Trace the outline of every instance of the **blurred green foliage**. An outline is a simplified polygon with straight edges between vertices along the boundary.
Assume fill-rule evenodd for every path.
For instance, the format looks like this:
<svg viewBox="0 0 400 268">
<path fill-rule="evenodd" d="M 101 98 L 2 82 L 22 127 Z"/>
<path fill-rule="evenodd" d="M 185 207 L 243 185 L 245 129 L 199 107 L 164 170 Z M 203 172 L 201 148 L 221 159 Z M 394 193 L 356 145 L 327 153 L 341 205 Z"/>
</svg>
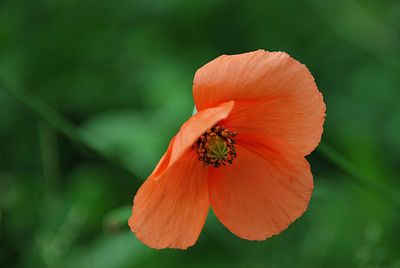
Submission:
<svg viewBox="0 0 400 268">
<path fill-rule="evenodd" d="M 365 186 L 375 182 L 384 185 L 391 196 L 399 196 L 400 152 L 400 90 L 400 2 L 371 0 L 307 1 L 167 1 L 123 0 L 119 1 L 3 0 L 0 4 L 0 78 L 42 100 L 77 126 L 81 142 L 74 141 L 59 132 L 5 90 L 0 87 L 0 267 L 372 267 L 400 267 L 400 208 Z M 221 54 L 233 54 L 259 49 L 286 51 L 309 67 L 323 93 L 328 108 L 324 139 L 368 176 L 356 181 L 322 153 L 317 152 L 309 157 L 315 178 L 315 190 L 307 213 L 281 234 L 263 242 L 250 242 L 239 239 L 224 228 L 211 213 L 197 244 L 186 251 L 167 250 L 157 251 L 142 245 L 130 232 L 127 225 L 131 201 L 137 188 L 151 171 L 166 148 L 170 138 L 192 113 L 191 85 L 194 73 L 199 67 Z M 116 161 L 109 161 L 92 152 L 87 146 Z M 120 163 L 128 168 L 123 170 L 116 163 Z"/>
</svg>

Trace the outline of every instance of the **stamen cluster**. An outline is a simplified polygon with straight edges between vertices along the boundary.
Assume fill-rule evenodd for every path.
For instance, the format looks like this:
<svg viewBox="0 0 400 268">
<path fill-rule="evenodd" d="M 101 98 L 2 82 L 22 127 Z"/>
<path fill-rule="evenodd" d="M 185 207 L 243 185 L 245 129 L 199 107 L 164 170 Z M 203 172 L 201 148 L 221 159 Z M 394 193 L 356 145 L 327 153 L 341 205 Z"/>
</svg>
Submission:
<svg viewBox="0 0 400 268">
<path fill-rule="evenodd" d="M 232 164 L 237 155 L 236 156 L 236 151 L 234 146 L 235 142 L 233 138 L 238 134 L 234 132 L 231 132 L 222 125 L 217 124 L 213 128 L 209 129 L 202 135 L 198 139 L 193 145 L 192 148 L 197 154 L 199 162 L 201 160 L 206 167 L 210 165 L 216 168 L 222 165 L 225 166 L 227 163 Z"/>
</svg>

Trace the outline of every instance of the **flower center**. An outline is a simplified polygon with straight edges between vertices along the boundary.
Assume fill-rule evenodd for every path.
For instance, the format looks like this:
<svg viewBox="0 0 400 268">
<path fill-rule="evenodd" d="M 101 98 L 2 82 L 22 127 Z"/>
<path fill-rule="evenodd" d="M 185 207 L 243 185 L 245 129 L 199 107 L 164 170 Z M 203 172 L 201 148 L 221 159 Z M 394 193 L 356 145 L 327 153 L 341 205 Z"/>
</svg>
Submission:
<svg viewBox="0 0 400 268">
<path fill-rule="evenodd" d="M 210 165 L 216 168 L 227 163 L 231 164 L 236 157 L 236 151 L 234 146 L 235 142 L 233 138 L 238 134 L 234 132 L 231 132 L 227 129 L 221 125 L 218 124 L 213 127 L 209 129 L 202 135 L 198 139 L 193 145 L 192 148 L 197 154 L 199 162 L 201 160 L 206 167 Z"/>
</svg>

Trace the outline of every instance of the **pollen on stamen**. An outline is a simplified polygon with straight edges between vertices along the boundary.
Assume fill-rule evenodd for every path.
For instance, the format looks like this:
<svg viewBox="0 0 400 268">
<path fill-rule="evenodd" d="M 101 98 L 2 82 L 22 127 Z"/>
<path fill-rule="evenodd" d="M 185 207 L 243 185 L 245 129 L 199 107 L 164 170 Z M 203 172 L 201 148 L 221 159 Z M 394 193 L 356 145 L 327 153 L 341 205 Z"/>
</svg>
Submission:
<svg viewBox="0 0 400 268">
<path fill-rule="evenodd" d="M 222 125 L 218 124 L 213 127 L 209 129 L 202 135 L 198 139 L 193 145 L 192 148 L 197 154 L 199 161 L 203 162 L 204 166 L 212 166 L 216 168 L 222 166 L 220 165 L 232 164 L 237 155 L 236 156 L 236 151 L 234 146 L 235 142 L 233 138 L 238 134 L 230 131 Z"/>
</svg>

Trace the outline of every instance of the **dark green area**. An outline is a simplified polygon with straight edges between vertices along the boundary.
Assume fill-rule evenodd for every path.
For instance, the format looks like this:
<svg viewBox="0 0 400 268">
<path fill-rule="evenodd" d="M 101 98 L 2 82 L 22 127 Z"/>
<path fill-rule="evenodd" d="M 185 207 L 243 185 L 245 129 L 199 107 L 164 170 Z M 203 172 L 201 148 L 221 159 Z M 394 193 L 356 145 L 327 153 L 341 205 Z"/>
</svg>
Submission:
<svg viewBox="0 0 400 268">
<path fill-rule="evenodd" d="M 371 0 L 305 1 L 162 1 L 132 0 L 110 1 L 44 0 L 40 1 L 2 0 L 0 4 L 0 164 L 0 267 L 400 267 L 400 207 L 399 202 L 400 180 L 400 2 Z M 200 66 L 222 54 L 234 54 L 260 49 L 285 51 L 309 67 L 323 93 L 328 108 L 323 140 L 338 152 L 332 155 L 324 146 L 309 157 L 315 180 L 315 190 L 308 211 L 281 234 L 263 242 L 243 241 L 225 229 L 211 213 L 197 244 L 186 251 L 169 250 L 157 251 L 142 245 L 130 232 L 126 223 L 135 191 L 152 170 L 181 124 L 191 115 L 193 106 L 191 91 L 193 75 Z M 39 99 L 77 126 L 61 134 L 28 106 Z M 16 95 L 5 89 L 26 91 L 31 95 Z M 52 110 L 44 110 L 50 117 L 54 119 Z"/>
</svg>

